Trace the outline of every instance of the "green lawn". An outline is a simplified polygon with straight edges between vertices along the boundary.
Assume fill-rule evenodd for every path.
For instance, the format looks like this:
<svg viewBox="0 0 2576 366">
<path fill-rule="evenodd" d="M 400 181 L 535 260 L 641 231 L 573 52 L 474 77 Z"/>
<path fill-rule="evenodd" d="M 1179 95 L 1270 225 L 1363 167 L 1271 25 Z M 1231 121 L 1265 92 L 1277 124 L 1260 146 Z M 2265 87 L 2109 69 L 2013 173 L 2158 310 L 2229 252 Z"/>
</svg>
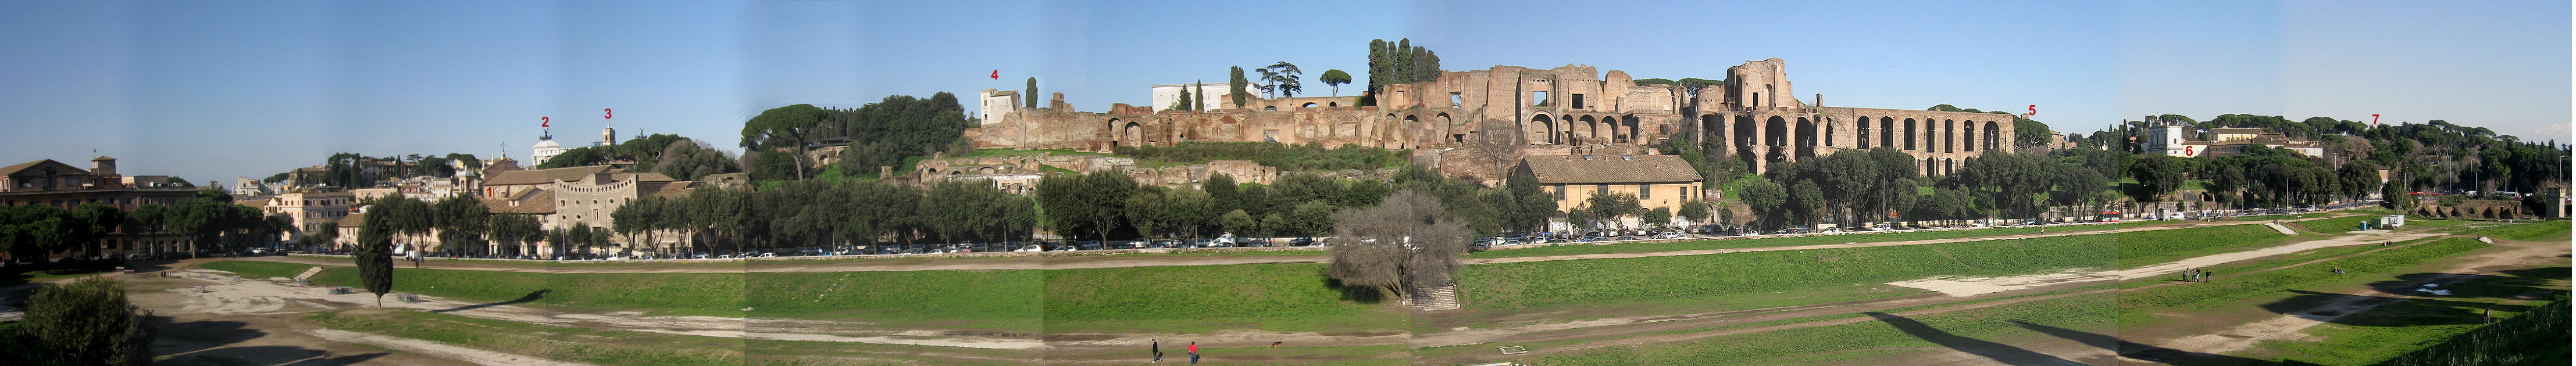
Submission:
<svg viewBox="0 0 2576 366">
<path fill-rule="evenodd" d="M 2454 295 L 2422 297 L 2381 306 L 2312 328 L 2307 332 L 2317 340 L 2290 342 L 2264 342 L 2259 353 L 2282 355 L 2282 360 L 2322 365 L 2372 365 L 2479 328 L 2487 311 L 2500 318 L 2512 317 L 2535 310 L 2534 306 L 2543 300 L 2514 300 L 2507 298 L 2538 291 L 2539 299 L 2548 299 L 2565 293 L 2566 267 L 2556 267 L 2554 273 L 2530 276 L 2484 276 L 2447 287 Z M 2557 340 L 2563 350 L 2565 340 Z"/>
<path fill-rule="evenodd" d="M 913 327 L 958 330 L 993 330 L 1023 332 L 1040 332 L 1039 306 L 1041 278 L 1038 270 L 1007 270 L 985 271 L 942 270 L 938 271 L 877 271 L 809 273 L 799 272 L 754 272 L 744 278 L 753 296 L 747 297 L 754 317 L 774 317 L 865 321 L 891 327 Z"/>
<path fill-rule="evenodd" d="M 2549 220 L 2545 221 L 2506 225 L 2482 229 L 2464 231 L 2463 234 L 2482 235 L 2498 239 L 2515 240 L 2537 240 L 2559 238 L 2569 235 L 2570 229 L 2570 222 L 2563 220 Z"/>
<path fill-rule="evenodd" d="M 1410 315 L 1392 299 L 1372 304 L 1347 298 L 1346 292 L 1327 283 L 1324 264 L 1248 264 L 1242 265 L 1129 267 L 1045 271 L 1044 310 L 1047 331 L 1081 331 L 1194 332 L 1227 329 L 1344 332 L 1406 329 L 1405 316 Z"/>
<path fill-rule="evenodd" d="M 331 329 L 383 334 L 479 349 L 565 361 L 609 365 L 777 365 L 850 364 L 1020 364 L 1001 360 L 1037 358 L 1035 353 L 965 348 L 834 342 L 755 340 L 542 325 L 423 312 L 397 311 L 323 312 L 304 319 Z"/>
<path fill-rule="evenodd" d="M 2230 225 L 2224 226 L 2131 232 L 2113 234 L 2103 237 L 2117 246 L 2120 258 L 2118 267 L 2123 269 L 2140 267 L 2189 258 L 2277 245 L 2287 240 L 2312 238 L 2285 235 L 2264 225 Z"/>
<path fill-rule="evenodd" d="M 1484 264 L 1464 267 L 1458 279 L 1466 308 L 1485 310 L 1512 310 L 1584 305 L 1617 306 L 1624 304 L 1678 301 L 1709 301 L 1737 297 L 1797 293 L 1811 287 L 1877 283 L 1949 275 L 1986 276 L 2030 274 L 2078 268 L 2095 269 L 2108 268 L 2114 263 L 2115 247 L 2110 234 L 2087 235 L 1881 247 L 1725 253 L 1701 255 Z M 1709 307 L 1707 311 L 1730 310 L 1723 307 Z"/>
<path fill-rule="evenodd" d="M 2449 238 L 2274 271 L 2223 278 L 2206 283 L 2152 288 L 2123 292 L 2120 300 L 2123 308 L 2122 323 L 2126 326 L 2146 325 L 2171 320 L 2154 314 L 2153 309 L 2207 310 L 2214 307 L 2247 305 L 2250 300 L 2281 297 L 2285 290 L 2320 288 L 2335 290 L 2341 287 L 2321 285 L 2354 282 L 2367 282 L 2409 273 L 2425 263 L 2447 258 L 2489 246 L 2472 240 Z M 2345 269 L 2347 274 L 2336 274 L 2329 271 L 2334 268 Z M 2230 275 L 2220 271 L 2221 276 Z"/>
<path fill-rule="evenodd" d="M 311 268 L 317 266 L 307 264 L 278 262 L 238 260 L 229 260 L 206 263 L 200 266 L 202 268 L 237 273 L 247 278 L 292 278 Z"/>
<path fill-rule="evenodd" d="M 1849 324 L 1789 329 L 1628 346 L 1616 346 L 1549 355 L 1523 361 L 1544 365 L 1610 365 L 1737 365 L 1850 364 L 1858 360 L 1925 353 L 1922 349 L 1948 349 L 2044 338 L 2053 335 L 2069 337 L 2099 337 L 2105 334 L 2116 334 L 2109 326 L 2114 295 L 2104 293 L 1915 316 L 1888 316 L 1875 320 Z M 1531 351 L 1541 351 L 1564 344 L 1530 344 Z M 1492 345 L 1473 345 L 1442 348 L 1480 348 L 1490 353 Z"/>
<path fill-rule="evenodd" d="M 1966 238 L 2036 233 L 2042 232 L 2042 228 L 2020 227 L 2006 227 L 1968 230 L 1884 233 L 1864 233 L 1775 238 L 1729 239 L 1690 241 L 1585 245 L 1578 244 L 1516 249 L 1489 250 L 1470 254 L 1469 258 L 1489 258 L 1654 252 L 1717 249 L 1838 244 L 1861 242 L 1882 242 Z M 2095 231 L 2111 229 L 2106 226 L 2047 227 L 2045 232 Z"/>
<path fill-rule="evenodd" d="M 745 303 L 744 273 L 599 273 L 559 274 L 521 272 L 395 268 L 393 292 L 411 293 L 477 302 L 500 302 L 527 299 L 534 305 L 567 307 L 592 310 L 649 310 L 656 315 L 690 315 L 740 317 Z M 356 267 L 333 267 L 311 278 L 316 283 L 342 286 L 361 287 Z"/>
</svg>

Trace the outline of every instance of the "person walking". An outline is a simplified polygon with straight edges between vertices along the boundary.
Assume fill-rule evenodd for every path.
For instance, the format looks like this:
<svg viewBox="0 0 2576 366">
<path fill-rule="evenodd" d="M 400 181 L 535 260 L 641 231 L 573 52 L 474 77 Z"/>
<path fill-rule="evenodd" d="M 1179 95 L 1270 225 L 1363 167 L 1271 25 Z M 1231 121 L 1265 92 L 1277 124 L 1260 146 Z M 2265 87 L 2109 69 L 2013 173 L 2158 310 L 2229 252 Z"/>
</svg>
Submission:
<svg viewBox="0 0 2576 366">
<path fill-rule="evenodd" d="M 1151 352 L 1151 363 L 1158 363 L 1164 354 L 1159 351 L 1159 339 L 1152 339 Z"/>
<path fill-rule="evenodd" d="M 1198 364 L 1200 357 L 1197 344 L 1193 341 L 1188 344 L 1187 349 L 1190 356 L 1190 364 L 1194 365 Z"/>
</svg>

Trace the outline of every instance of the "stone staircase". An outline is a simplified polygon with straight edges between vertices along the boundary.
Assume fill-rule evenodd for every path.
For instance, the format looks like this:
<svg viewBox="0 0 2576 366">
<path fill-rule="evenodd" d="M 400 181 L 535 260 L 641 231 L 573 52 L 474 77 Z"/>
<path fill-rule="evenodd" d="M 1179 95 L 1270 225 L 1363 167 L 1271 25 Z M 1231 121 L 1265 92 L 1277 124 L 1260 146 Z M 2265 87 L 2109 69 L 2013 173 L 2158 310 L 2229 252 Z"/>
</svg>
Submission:
<svg viewBox="0 0 2576 366">
<path fill-rule="evenodd" d="M 2297 235 L 2298 233 L 2284 225 L 2280 220 L 2275 220 L 2262 224 L 2273 229 L 2285 235 Z"/>
<path fill-rule="evenodd" d="M 300 281 L 307 281 L 312 276 L 316 275 L 324 270 L 323 267 L 315 266 L 317 267 L 312 267 L 298 275 L 294 277 L 295 280 Z"/>
<path fill-rule="evenodd" d="M 1422 288 L 1411 285 L 1406 285 L 1407 305 L 1419 311 L 1455 310 L 1460 308 L 1454 281 L 1442 281 L 1446 285 L 1428 288 Z"/>
</svg>

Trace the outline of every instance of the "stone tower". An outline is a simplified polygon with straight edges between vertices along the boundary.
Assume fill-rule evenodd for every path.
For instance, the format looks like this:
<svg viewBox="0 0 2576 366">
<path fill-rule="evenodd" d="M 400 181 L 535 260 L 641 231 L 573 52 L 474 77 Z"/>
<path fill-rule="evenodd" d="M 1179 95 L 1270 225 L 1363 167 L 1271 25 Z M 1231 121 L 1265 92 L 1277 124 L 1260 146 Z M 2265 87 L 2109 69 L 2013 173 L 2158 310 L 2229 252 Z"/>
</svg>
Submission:
<svg viewBox="0 0 2576 366">
<path fill-rule="evenodd" d="M 601 136 L 601 146 L 613 146 L 616 144 L 615 139 L 615 131 L 612 124 L 609 124 L 604 127 Z"/>
</svg>

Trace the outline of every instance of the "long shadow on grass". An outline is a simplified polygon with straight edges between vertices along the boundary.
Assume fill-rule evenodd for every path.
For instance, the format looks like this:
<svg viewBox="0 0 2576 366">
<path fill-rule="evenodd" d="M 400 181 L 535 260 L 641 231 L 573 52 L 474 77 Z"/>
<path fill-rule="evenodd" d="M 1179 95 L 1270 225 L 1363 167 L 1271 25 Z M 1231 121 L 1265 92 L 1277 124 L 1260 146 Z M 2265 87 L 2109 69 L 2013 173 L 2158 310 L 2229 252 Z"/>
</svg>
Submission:
<svg viewBox="0 0 2576 366">
<path fill-rule="evenodd" d="M 551 291 L 550 289 L 541 289 L 532 292 L 520 298 L 499 302 L 462 306 L 453 308 L 429 311 L 433 313 L 444 313 L 475 309 L 532 302 L 541 299 L 543 295 Z"/>
<path fill-rule="evenodd" d="M 260 359 L 273 360 L 295 358 L 290 361 L 279 363 L 280 366 L 328 366 L 360 364 L 390 354 L 385 352 L 345 355 L 333 357 L 325 350 L 288 346 L 250 346 L 214 349 L 172 357 L 162 363 L 169 364 L 239 364 L 246 359 Z"/>
<path fill-rule="evenodd" d="M 1341 300 L 1352 301 L 1367 304 L 1378 304 L 1385 300 L 1385 295 L 1381 288 L 1366 286 L 1345 286 L 1337 279 L 1332 279 L 1326 276 L 1325 285 L 1340 292 Z"/>
<path fill-rule="evenodd" d="M 2229 356 L 2185 351 L 2142 344 L 2128 341 L 2111 336 L 2043 325 L 2014 319 L 2013 323 L 2023 328 L 2101 348 L 2112 351 L 2121 356 L 2144 360 L 2177 364 L 2260 364 L 2258 360 Z"/>
<path fill-rule="evenodd" d="M 2459 299 L 2494 299 L 2539 300 L 2551 298 L 2567 291 L 2548 287 L 2550 279 L 2566 277 L 2567 266 L 2507 271 L 2505 276 L 2440 273 L 2420 273 L 2401 275 L 2395 279 L 2370 283 L 2371 292 L 2361 295 L 2295 290 L 2286 291 L 2297 296 L 2261 305 L 2267 311 L 2340 324 L 2362 326 L 2453 325 L 2481 324 L 2492 311 L 2519 312 L 2528 310 L 2528 305 L 2498 305 L 2491 302 L 2454 300 Z"/>
<path fill-rule="evenodd" d="M 1987 358 L 2003 364 L 2016 365 L 2084 365 L 2081 363 L 2004 344 L 1961 336 L 1942 331 L 1906 317 L 1877 312 L 1864 312 L 1908 334 L 1954 350 Z"/>
<path fill-rule="evenodd" d="M 236 321 L 203 321 L 175 322 L 174 318 L 156 315 L 147 317 L 145 321 L 156 329 L 156 340 L 152 348 L 156 355 L 178 355 L 225 347 L 237 343 L 267 336 L 269 332 L 245 327 L 248 323 Z"/>
</svg>

